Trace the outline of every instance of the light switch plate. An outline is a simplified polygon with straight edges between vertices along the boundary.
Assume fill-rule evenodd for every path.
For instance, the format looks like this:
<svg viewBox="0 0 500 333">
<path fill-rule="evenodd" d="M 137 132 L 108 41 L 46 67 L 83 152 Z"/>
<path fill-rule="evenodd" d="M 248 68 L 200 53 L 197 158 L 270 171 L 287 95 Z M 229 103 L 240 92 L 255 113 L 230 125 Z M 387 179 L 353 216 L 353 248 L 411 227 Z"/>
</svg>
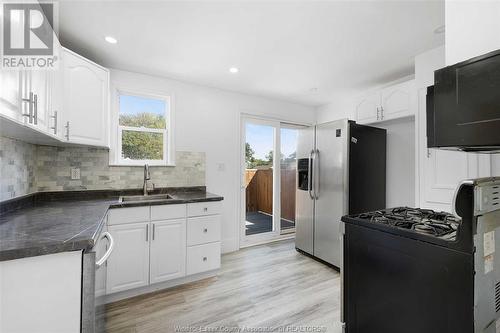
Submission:
<svg viewBox="0 0 500 333">
<path fill-rule="evenodd" d="M 80 178 L 80 169 L 78 168 L 71 168 L 71 179 L 74 180 L 79 180 Z"/>
</svg>

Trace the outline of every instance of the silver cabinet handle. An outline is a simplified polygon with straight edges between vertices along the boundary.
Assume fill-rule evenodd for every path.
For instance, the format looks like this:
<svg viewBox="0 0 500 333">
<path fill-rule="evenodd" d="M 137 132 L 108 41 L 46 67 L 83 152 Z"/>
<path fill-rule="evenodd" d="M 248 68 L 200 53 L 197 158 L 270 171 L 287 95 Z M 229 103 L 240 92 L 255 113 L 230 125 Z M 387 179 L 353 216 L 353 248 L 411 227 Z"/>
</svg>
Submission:
<svg viewBox="0 0 500 333">
<path fill-rule="evenodd" d="M 148 242 L 149 238 L 149 224 L 146 224 L 146 242 Z"/>
<path fill-rule="evenodd" d="M 208 211 L 208 207 L 204 207 L 203 211 L 204 209 L 204 212 L 206 212 Z"/>
<path fill-rule="evenodd" d="M 379 107 L 376 108 L 377 112 L 377 119 L 378 121 L 380 117 L 379 116 L 380 112 Z"/>
<path fill-rule="evenodd" d="M 311 199 L 314 199 L 314 197 L 312 194 L 313 180 L 312 182 L 311 175 L 312 169 L 312 165 L 314 150 L 311 150 L 310 155 L 309 153 L 308 170 L 308 192 Z"/>
<path fill-rule="evenodd" d="M 107 260 L 111 254 L 114 248 L 114 240 L 110 233 L 109 232 L 105 232 L 101 237 L 100 241 L 101 240 L 104 238 L 107 238 L 109 242 L 108 248 L 106 252 L 100 259 L 96 261 L 96 268 L 98 268 L 104 264 Z"/>
<path fill-rule="evenodd" d="M 34 95 L 31 91 L 29 94 L 29 98 L 23 98 L 22 101 L 28 103 L 28 114 L 22 114 L 23 117 L 28 117 L 29 124 L 33 122 L 33 105 Z"/>
<path fill-rule="evenodd" d="M 33 121 L 34 125 L 37 125 L 38 123 L 38 98 L 37 94 L 34 94 L 33 104 L 34 110 Z"/>
<path fill-rule="evenodd" d="M 383 106 L 381 106 L 380 109 L 380 120 L 383 120 L 384 118 L 384 112 L 383 114 L 384 110 Z"/>
<path fill-rule="evenodd" d="M 203 261 L 206 262 L 207 261 L 207 257 L 203 257 Z"/>
<path fill-rule="evenodd" d="M 65 126 L 66 130 L 66 134 L 65 136 L 68 141 L 69 141 L 70 129 L 69 131 L 70 126 L 70 122 L 68 121 L 67 121 Z"/>
<path fill-rule="evenodd" d="M 57 128 L 58 116 L 58 112 L 57 110 L 54 111 L 54 115 L 50 117 L 54 119 L 54 126 L 50 128 L 53 129 L 54 134 L 57 134 Z"/>
<path fill-rule="evenodd" d="M 153 230 L 152 231 L 152 239 L 154 242 L 155 238 L 155 225 L 153 222 L 152 226 Z"/>
<path fill-rule="evenodd" d="M 206 233 L 208 232 L 208 229 L 206 228 L 204 228 L 203 232 Z"/>
</svg>

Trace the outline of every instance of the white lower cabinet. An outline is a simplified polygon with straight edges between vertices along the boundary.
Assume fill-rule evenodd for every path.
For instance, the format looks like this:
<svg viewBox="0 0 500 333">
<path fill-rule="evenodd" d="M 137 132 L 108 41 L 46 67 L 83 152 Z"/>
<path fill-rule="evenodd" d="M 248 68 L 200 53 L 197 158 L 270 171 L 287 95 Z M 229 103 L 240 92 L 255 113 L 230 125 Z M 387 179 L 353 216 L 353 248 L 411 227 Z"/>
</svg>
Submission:
<svg viewBox="0 0 500 333">
<path fill-rule="evenodd" d="M 115 242 L 115 247 L 111 255 L 108 259 L 106 289 L 108 294 L 148 285 L 149 283 L 149 257 L 150 252 L 149 241 L 149 221 L 142 223 L 138 223 L 109 226 L 108 230 L 111 234 Z"/>
<path fill-rule="evenodd" d="M 221 232 L 220 215 L 212 215 L 201 217 L 189 218 L 187 224 L 187 235 L 188 233 L 187 242 L 188 246 L 220 241 L 221 236 Z"/>
<path fill-rule="evenodd" d="M 111 209 L 108 215 L 108 230 L 114 239 L 115 247 L 108 261 L 107 270 L 106 293 L 110 294 L 115 293 L 177 279 L 182 283 L 182 278 L 186 276 L 214 270 L 220 268 L 221 240 L 220 202 L 203 203 L 182 204 L 174 205 L 159 205 Z"/>
<path fill-rule="evenodd" d="M 214 270 L 220 268 L 221 258 L 221 246 L 220 242 L 212 243 L 188 247 L 187 252 L 187 267 L 186 271 L 188 275 L 200 273 L 206 271 Z"/>
<path fill-rule="evenodd" d="M 186 242 L 186 223 L 185 219 L 175 219 L 177 220 L 156 221 L 151 223 L 152 227 L 152 233 L 150 249 L 150 283 L 157 283 L 185 276 L 185 270 Z"/>
</svg>

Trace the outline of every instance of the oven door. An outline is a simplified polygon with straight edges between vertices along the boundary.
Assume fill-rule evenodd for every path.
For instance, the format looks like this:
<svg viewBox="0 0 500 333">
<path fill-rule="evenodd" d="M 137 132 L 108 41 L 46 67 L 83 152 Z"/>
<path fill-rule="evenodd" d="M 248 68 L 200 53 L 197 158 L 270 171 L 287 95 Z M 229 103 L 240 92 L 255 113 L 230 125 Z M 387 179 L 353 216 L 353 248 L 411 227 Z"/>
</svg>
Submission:
<svg viewBox="0 0 500 333">
<path fill-rule="evenodd" d="M 82 296 L 82 312 L 81 333 L 99 333 L 105 331 L 105 324 L 104 301 L 106 286 L 106 262 L 113 250 L 114 246 L 114 242 L 112 236 L 104 229 L 96 244 L 92 250 L 84 253 L 83 258 Z"/>
</svg>

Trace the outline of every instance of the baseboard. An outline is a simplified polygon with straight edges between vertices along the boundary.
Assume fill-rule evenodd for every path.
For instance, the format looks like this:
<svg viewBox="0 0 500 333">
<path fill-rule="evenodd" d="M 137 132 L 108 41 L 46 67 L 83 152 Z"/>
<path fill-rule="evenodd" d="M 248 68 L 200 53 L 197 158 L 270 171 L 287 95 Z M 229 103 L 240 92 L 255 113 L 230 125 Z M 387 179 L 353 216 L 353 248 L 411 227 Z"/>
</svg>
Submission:
<svg viewBox="0 0 500 333">
<path fill-rule="evenodd" d="M 212 277 L 217 276 L 219 269 L 192 275 L 159 283 L 152 285 L 147 286 L 124 291 L 111 294 L 104 296 L 104 303 L 110 303 L 133 297 L 157 291 L 200 280 Z"/>
<path fill-rule="evenodd" d="M 227 238 L 222 240 L 222 247 L 221 249 L 222 253 L 227 253 L 234 252 L 239 250 L 239 242 L 238 238 Z"/>
</svg>

